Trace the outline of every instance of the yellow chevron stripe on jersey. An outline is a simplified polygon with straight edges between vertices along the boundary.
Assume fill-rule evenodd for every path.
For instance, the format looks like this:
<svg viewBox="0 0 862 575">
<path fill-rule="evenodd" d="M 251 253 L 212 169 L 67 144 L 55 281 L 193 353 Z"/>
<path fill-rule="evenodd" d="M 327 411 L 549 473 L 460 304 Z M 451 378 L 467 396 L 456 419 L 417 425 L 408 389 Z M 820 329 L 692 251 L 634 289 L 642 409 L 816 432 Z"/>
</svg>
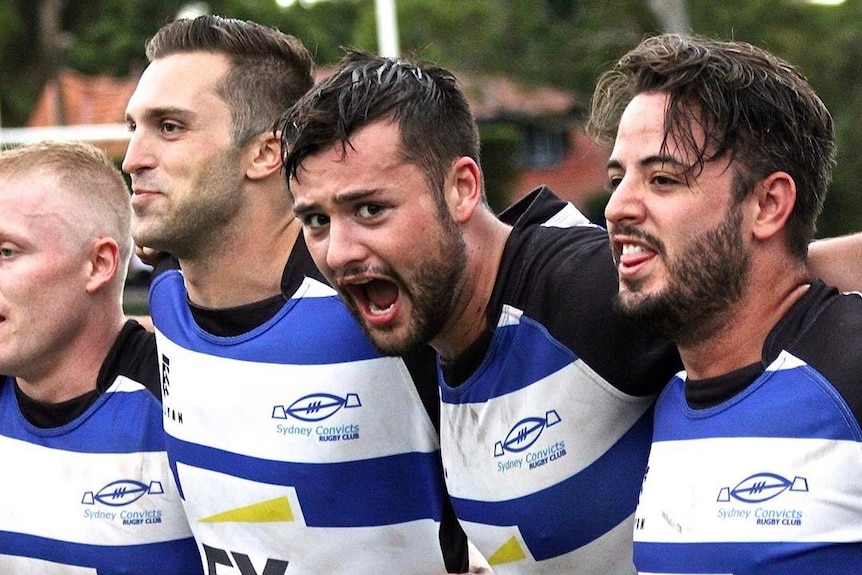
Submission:
<svg viewBox="0 0 862 575">
<path fill-rule="evenodd" d="M 489 564 L 493 565 L 497 565 L 519 561 L 525 559 L 526 556 L 518 540 L 513 536 L 492 554 L 488 559 Z"/>
<path fill-rule="evenodd" d="M 237 522 L 249 523 L 272 522 L 289 522 L 295 519 L 287 497 L 279 497 L 272 499 L 226 511 L 200 519 L 201 523 L 214 523 Z"/>
</svg>

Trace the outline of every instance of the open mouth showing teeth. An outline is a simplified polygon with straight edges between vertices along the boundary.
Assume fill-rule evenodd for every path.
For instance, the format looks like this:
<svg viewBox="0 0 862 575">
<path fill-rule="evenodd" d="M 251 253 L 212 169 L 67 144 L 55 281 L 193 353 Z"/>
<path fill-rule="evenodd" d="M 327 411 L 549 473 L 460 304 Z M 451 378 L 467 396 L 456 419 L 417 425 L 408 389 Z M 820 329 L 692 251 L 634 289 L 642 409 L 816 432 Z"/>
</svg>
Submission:
<svg viewBox="0 0 862 575">
<path fill-rule="evenodd" d="M 619 242 L 617 245 L 617 269 L 622 278 L 630 278 L 640 273 L 645 273 L 648 269 L 648 264 L 658 255 L 650 246 L 639 243 L 631 242 Z"/>
<path fill-rule="evenodd" d="M 385 316 L 391 312 L 398 298 L 398 288 L 395 283 L 387 280 L 377 279 L 370 279 L 360 283 L 352 284 L 347 287 L 353 298 L 357 302 L 367 315 L 379 317 Z"/>
<path fill-rule="evenodd" d="M 631 244 L 624 244 L 621 251 L 622 255 L 631 255 L 644 252 L 645 250 L 643 246 Z"/>
</svg>

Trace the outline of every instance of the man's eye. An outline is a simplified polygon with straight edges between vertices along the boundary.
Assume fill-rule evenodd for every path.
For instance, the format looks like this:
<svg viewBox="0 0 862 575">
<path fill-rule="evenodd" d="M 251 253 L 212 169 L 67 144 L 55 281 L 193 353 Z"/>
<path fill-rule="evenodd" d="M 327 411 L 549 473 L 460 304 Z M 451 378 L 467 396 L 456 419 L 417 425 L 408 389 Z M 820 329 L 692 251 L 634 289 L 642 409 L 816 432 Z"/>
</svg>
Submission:
<svg viewBox="0 0 862 575">
<path fill-rule="evenodd" d="M 373 217 L 377 215 L 382 211 L 382 207 L 374 204 L 364 204 L 358 208 L 357 212 L 360 218 L 369 218 Z"/>
<path fill-rule="evenodd" d="M 17 254 L 17 250 L 7 247 L 0 247 L 0 257 L 5 258 L 9 258 L 14 256 Z"/>
<path fill-rule="evenodd" d="M 320 228 L 328 224 L 329 218 L 323 215 L 319 214 L 312 214 L 304 217 L 304 224 L 305 226 L 313 229 Z"/>
<path fill-rule="evenodd" d="M 657 186 L 664 187 L 676 185 L 679 182 L 677 178 L 673 177 L 663 174 L 656 174 L 652 179 L 652 183 Z"/>
<path fill-rule="evenodd" d="M 164 133 L 170 134 L 178 132 L 180 129 L 180 125 L 173 122 L 167 121 L 163 121 L 161 124 L 161 131 Z"/>
</svg>

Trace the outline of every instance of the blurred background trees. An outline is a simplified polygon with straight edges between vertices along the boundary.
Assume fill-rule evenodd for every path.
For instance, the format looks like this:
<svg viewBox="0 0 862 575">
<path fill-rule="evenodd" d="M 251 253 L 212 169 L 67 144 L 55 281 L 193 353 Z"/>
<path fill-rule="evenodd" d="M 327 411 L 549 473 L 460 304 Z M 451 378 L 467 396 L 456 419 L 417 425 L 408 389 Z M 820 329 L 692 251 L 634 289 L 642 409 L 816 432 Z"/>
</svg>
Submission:
<svg viewBox="0 0 862 575">
<path fill-rule="evenodd" d="M 585 107 L 598 74 L 646 35 L 667 30 L 697 33 L 752 42 L 800 66 L 834 114 L 838 132 L 839 164 L 819 229 L 820 235 L 834 235 L 862 229 L 862 153 L 862 124 L 856 120 L 862 99 L 862 0 L 848 0 L 836 6 L 823 6 L 800 0 L 735 0 L 727 2 L 699 0 L 396 0 L 402 54 L 418 54 L 459 72 L 506 75 L 527 83 L 557 86 L 572 92 Z M 44 82 L 64 66 L 88 74 L 135 75 L 144 68 L 143 42 L 163 24 L 187 10 L 205 10 L 209 13 L 259 21 L 302 38 L 320 65 L 335 63 L 344 45 L 377 50 L 374 0 L 289 1 L 285 0 L 209 0 L 205 3 L 185 0 L 0 0 L 0 121 L 4 127 L 24 125 Z"/>
</svg>

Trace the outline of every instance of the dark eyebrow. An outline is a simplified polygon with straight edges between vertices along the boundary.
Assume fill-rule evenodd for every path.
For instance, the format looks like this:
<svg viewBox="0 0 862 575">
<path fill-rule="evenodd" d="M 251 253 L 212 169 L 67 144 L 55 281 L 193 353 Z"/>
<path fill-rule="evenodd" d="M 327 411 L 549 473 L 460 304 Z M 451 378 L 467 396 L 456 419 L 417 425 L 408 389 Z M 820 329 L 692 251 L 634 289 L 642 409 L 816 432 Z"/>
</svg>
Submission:
<svg viewBox="0 0 862 575">
<path fill-rule="evenodd" d="M 638 166 L 642 168 L 648 167 L 657 164 L 662 164 L 669 165 L 675 168 L 683 170 L 686 170 L 690 167 L 672 156 L 666 155 L 654 155 L 643 158 L 638 162 Z M 622 169 L 622 165 L 618 160 L 611 159 L 607 162 L 606 169 Z"/>
<path fill-rule="evenodd" d="M 294 203 L 293 211 L 295 217 L 301 218 L 306 215 L 317 211 L 317 204 L 302 205 L 298 205 Z"/>
<path fill-rule="evenodd" d="M 126 111 L 125 117 L 126 121 L 148 121 L 159 120 L 166 117 L 175 117 L 187 121 L 195 117 L 196 113 L 186 108 L 174 107 L 157 107 L 145 109 L 140 119 L 136 120 Z"/>
<path fill-rule="evenodd" d="M 371 197 L 375 195 L 379 190 L 373 189 L 371 190 L 353 190 L 336 194 L 333 203 L 338 206 L 358 202 Z M 306 205 L 298 205 L 294 203 L 294 213 L 298 218 L 308 214 L 317 212 L 319 209 L 319 204 L 313 203 Z"/>
</svg>

